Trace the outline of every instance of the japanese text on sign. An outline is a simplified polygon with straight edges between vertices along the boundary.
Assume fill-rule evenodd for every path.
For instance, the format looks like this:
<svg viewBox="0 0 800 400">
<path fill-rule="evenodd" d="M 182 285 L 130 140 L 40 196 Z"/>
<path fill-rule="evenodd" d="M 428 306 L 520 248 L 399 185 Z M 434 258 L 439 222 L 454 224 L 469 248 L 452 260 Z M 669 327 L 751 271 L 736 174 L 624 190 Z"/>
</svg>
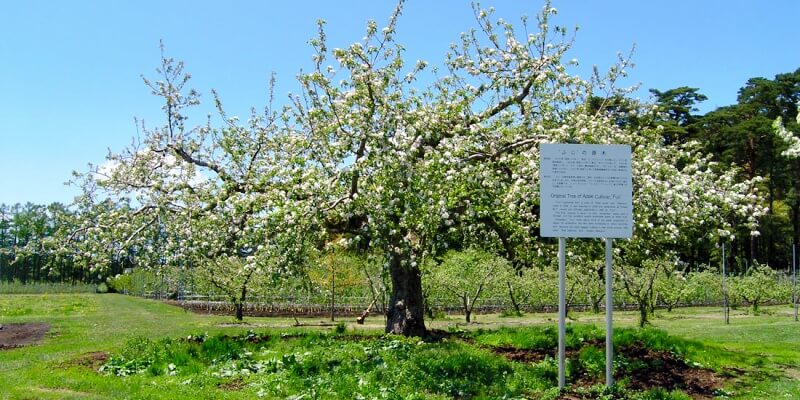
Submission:
<svg viewBox="0 0 800 400">
<path fill-rule="evenodd" d="M 632 233 L 632 202 L 631 151 L 629 146 L 620 145 L 556 144 L 541 144 L 540 149 L 540 207 L 541 237 L 595 237 L 618 238 L 630 237 Z"/>
</svg>

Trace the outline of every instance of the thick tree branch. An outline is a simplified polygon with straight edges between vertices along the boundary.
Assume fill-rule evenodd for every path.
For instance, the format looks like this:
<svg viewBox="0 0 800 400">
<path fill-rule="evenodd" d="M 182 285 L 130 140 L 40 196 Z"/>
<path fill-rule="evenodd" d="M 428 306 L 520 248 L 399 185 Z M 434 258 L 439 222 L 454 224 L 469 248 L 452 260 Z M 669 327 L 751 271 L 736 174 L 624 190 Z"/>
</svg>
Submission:
<svg viewBox="0 0 800 400">
<path fill-rule="evenodd" d="M 490 159 L 494 160 L 500 157 L 501 155 L 509 153 L 515 149 L 522 148 L 540 143 L 545 138 L 541 136 L 535 136 L 512 143 L 503 146 L 491 153 L 476 153 L 469 156 L 464 160 L 469 161 L 480 161 Z"/>
<path fill-rule="evenodd" d="M 225 182 L 231 185 L 236 192 L 244 193 L 245 191 L 244 185 L 239 182 L 230 174 L 217 164 L 211 161 L 202 160 L 194 157 L 179 146 L 171 144 L 167 147 L 176 155 L 186 162 L 191 164 L 209 169 L 213 171 Z"/>
</svg>

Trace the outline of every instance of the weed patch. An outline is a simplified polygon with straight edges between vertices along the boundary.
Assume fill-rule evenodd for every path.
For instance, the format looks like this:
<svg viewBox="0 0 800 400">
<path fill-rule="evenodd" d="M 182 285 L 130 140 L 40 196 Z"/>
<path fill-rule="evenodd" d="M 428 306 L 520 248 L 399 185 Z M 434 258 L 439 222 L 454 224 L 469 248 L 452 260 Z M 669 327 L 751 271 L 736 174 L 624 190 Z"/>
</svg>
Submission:
<svg viewBox="0 0 800 400">
<path fill-rule="evenodd" d="M 183 380 L 216 380 L 216 386 L 224 391 L 253 392 L 257 396 L 269 398 L 305 397 L 314 398 L 487 398 L 548 397 L 548 390 L 556 385 L 557 367 L 554 356 L 555 332 L 548 327 L 466 332 L 439 332 L 429 341 L 412 338 L 312 332 L 281 335 L 263 335 L 251 331 L 244 335 L 191 336 L 181 339 L 162 339 L 157 341 L 141 338 L 131 340 L 119 354 L 111 356 L 99 370 L 108 375 L 176 376 Z M 686 395 L 703 398 L 718 393 L 727 379 L 708 369 L 697 368 L 687 362 L 681 353 L 691 346 L 656 330 L 619 330 L 621 345 L 615 358 L 616 378 L 620 383 L 614 398 L 631 398 L 648 393 L 656 393 L 653 398 L 679 398 Z M 605 352 L 601 344 L 602 332 L 591 326 L 572 326 L 573 339 L 568 346 L 568 380 L 572 388 L 567 398 L 600 398 L 609 395 L 602 384 L 605 368 Z"/>
</svg>

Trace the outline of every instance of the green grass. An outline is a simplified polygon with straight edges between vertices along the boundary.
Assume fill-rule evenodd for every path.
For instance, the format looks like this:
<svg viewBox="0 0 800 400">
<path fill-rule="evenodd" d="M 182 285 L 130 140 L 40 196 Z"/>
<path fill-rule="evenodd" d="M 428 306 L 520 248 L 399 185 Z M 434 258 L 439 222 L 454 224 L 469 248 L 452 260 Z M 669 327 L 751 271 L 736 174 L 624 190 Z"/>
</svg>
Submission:
<svg viewBox="0 0 800 400">
<path fill-rule="evenodd" d="M 309 327 L 293 328 L 292 318 L 247 318 L 244 324 L 235 323 L 230 317 L 197 315 L 154 301 L 113 294 L 49 294 L 45 295 L 0 295 L 0 323 L 47 322 L 53 327 L 41 345 L 0 351 L 0 399 L 130 399 L 223 398 L 240 399 L 303 396 L 310 398 L 428 398 L 554 398 L 556 366 L 552 358 L 529 364 L 509 361 L 492 353 L 490 347 L 511 346 L 520 349 L 553 349 L 555 344 L 554 315 L 534 314 L 516 318 L 502 318 L 498 315 L 478 315 L 476 324 L 464 325 L 458 317 L 430 322 L 429 326 L 461 333 L 437 344 L 381 335 L 382 318 L 370 318 L 366 327 L 348 324 L 345 334 L 336 334 L 334 326 L 318 327 L 319 317 L 299 320 Z M 638 341 L 651 348 L 673 352 L 691 361 L 735 377 L 726 390 L 743 399 L 776 398 L 800 398 L 800 325 L 790 318 L 790 307 L 766 307 L 764 315 L 753 317 L 738 311 L 726 327 L 716 308 L 693 308 L 660 313 L 652 329 L 634 329 L 636 313 L 615 312 L 615 342 L 618 347 Z M 570 369 L 602 377 L 605 356 L 595 345 L 603 339 L 602 315 L 575 313 L 568 330 L 567 348 L 580 351 Z M 112 356 L 102 374 L 75 362 L 91 352 L 109 352 Z M 687 398 L 683 394 L 653 391 L 630 398 Z M 583 389 L 592 396 L 602 396 L 602 386 Z"/>
<path fill-rule="evenodd" d="M 654 320 L 654 326 L 667 330 L 674 335 L 695 340 L 705 346 L 705 351 L 700 351 L 693 355 L 694 359 L 704 364 L 719 367 L 738 368 L 746 370 L 750 373 L 737 381 L 731 389 L 743 399 L 757 399 L 800 398 L 800 324 L 792 319 L 792 309 L 788 306 L 772 306 L 764 308 L 759 316 L 752 316 L 739 312 L 732 318 L 729 325 L 725 325 L 718 315 L 708 313 L 709 309 L 683 310 L 674 316 L 663 313 L 664 318 Z"/>
<path fill-rule="evenodd" d="M 729 350 L 744 352 L 766 358 L 765 362 L 784 364 L 800 367 L 800 323 L 794 321 L 791 316 L 791 308 L 787 306 L 764 307 L 760 316 L 740 314 L 732 318 L 729 325 L 724 324 L 721 317 L 710 314 L 708 309 L 685 309 L 673 316 L 667 313 L 658 314 L 663 318 L 652 321 L 654 326 L 667 330 L 671 333 L 682 337 L 694 339 L 706 343 L 710 343 Z"/>
<path fill-rule="evenodd" d="M 659 310 L 651 325 L 674 336 L 689 340 L 683 343 L 681 351 L 690 361 L 735 377 L 729 389 L 736 394 L 735 398 L 754 399 L 800 398 L 800 323 L 793 320 L 793 309 L 788 305 L 762 307 L 760 315 L 754 316 L 746 309 L 732 310 L 729 326 L 724 324 L 721 308 L 713 307 L 680 308 L 672 312 Z M 480 315 L 476 317 L 479 329 L 490 329 L 510 327 L 518 343 L 535 340 L 536 336 L 524 334 L 524 329 L 515 329 L 527 326 L 547 326 L 555 329 L 555 314 L 529 314 L 519 318 L 502 318 L 498 315 Z M 614 312 L 615 328 L 636 327 L 638 312 Z M 596 324 L 599 330 L 604 324 L 604 314 L 571 313 L 575 323 Z M 618 330 L 615 334 L 615 344 L 620 345 L 620 336 Z M 574 339 L 567 336 L 568 344 Z"/>
<path fill-rule="evenodd" d="M 86 353 L 100 351 L 118 351 L 124 343 L 132 337 L 143 336 L 154 338 L 184 335 L 188 332 L 220 331 L 214 326 L 228 319 L 194 315 L 158 302 L 119 295 L 67 294 L 51 295 L 0 295 L 0 312 L 2 323 L 23 322 L 45 322 L 51 324 L 51 330 L 40 345 L 10 350 L 0 351 L 0 395 L 5 398 L 36 398 L 51 399 L 74 398 L 110 398 L 147 396 L 153 392 L 158 397 L 159 388 L 142 379 L 132 379 L 127 381 L 108 379 L 77 366 L 71 365 L 71 361 Z"/>
</svg>

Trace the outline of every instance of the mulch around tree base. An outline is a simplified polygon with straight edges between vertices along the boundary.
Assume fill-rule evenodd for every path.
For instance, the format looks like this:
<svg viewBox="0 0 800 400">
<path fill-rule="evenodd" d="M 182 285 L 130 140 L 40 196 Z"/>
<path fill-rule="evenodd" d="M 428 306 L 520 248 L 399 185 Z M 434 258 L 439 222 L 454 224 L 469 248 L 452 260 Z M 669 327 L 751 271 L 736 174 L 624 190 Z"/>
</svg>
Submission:
<svg viewBox="0 0 800 400">
<path fill-rule="evenodd" d="M 655 351 L 638 344 L 618 349 L 628 361 L 634 361 L 640 366 L 627 373 L 618 371 L 615 375 L 615 380 L 628 379 L 627 388 L 635 390 L 645 390 L 655 388 L 661 388 L 669 390 L 681 390 L 695 399 L 712 399 L 723 386 L 726 381 L 725 377 L 710 370 L 689 365 L 682 359 L 668 352 Z M 496 353 L 502 355 L 512 361 L 528 363 L 541 361 L 548 357 L 556 357 L 551 352 L 521 349 L 506 346 L 491 348 Z M 605 382 L 585 375 L 577 377 L 576 382 L 568 382 L 570 388 L 560 399 L 584 399 L 576 388 L 586 388 Z M 568 359 L 577 357 L 577 352 L 568 350 L 566 355 Z"/>
<path fill-rule="evenodd" d="M 31 323 L 9 324 L 4 323 L 0 329 L 0 350 L 5 350 L 24 346 L 34 344 L 40 341 L 50 329 L 50 325 L 45 323 Z"/>
<path fill-rule="evenodd" d="M 633 370 L 629 375 L 630 381 L 629 388 L 640 390 L 656 387 L 682 390 L 696 399 L 714 398 L 717 390 L 721 389 L 726 379 L 712 370 L 690 366 L 683 360 L 670 353 L 653 351 L 642 346 L 635 345 L 623 349 L 623 353 L 627 358 L 643 362 L 646 367 Z"/>
</svg>

